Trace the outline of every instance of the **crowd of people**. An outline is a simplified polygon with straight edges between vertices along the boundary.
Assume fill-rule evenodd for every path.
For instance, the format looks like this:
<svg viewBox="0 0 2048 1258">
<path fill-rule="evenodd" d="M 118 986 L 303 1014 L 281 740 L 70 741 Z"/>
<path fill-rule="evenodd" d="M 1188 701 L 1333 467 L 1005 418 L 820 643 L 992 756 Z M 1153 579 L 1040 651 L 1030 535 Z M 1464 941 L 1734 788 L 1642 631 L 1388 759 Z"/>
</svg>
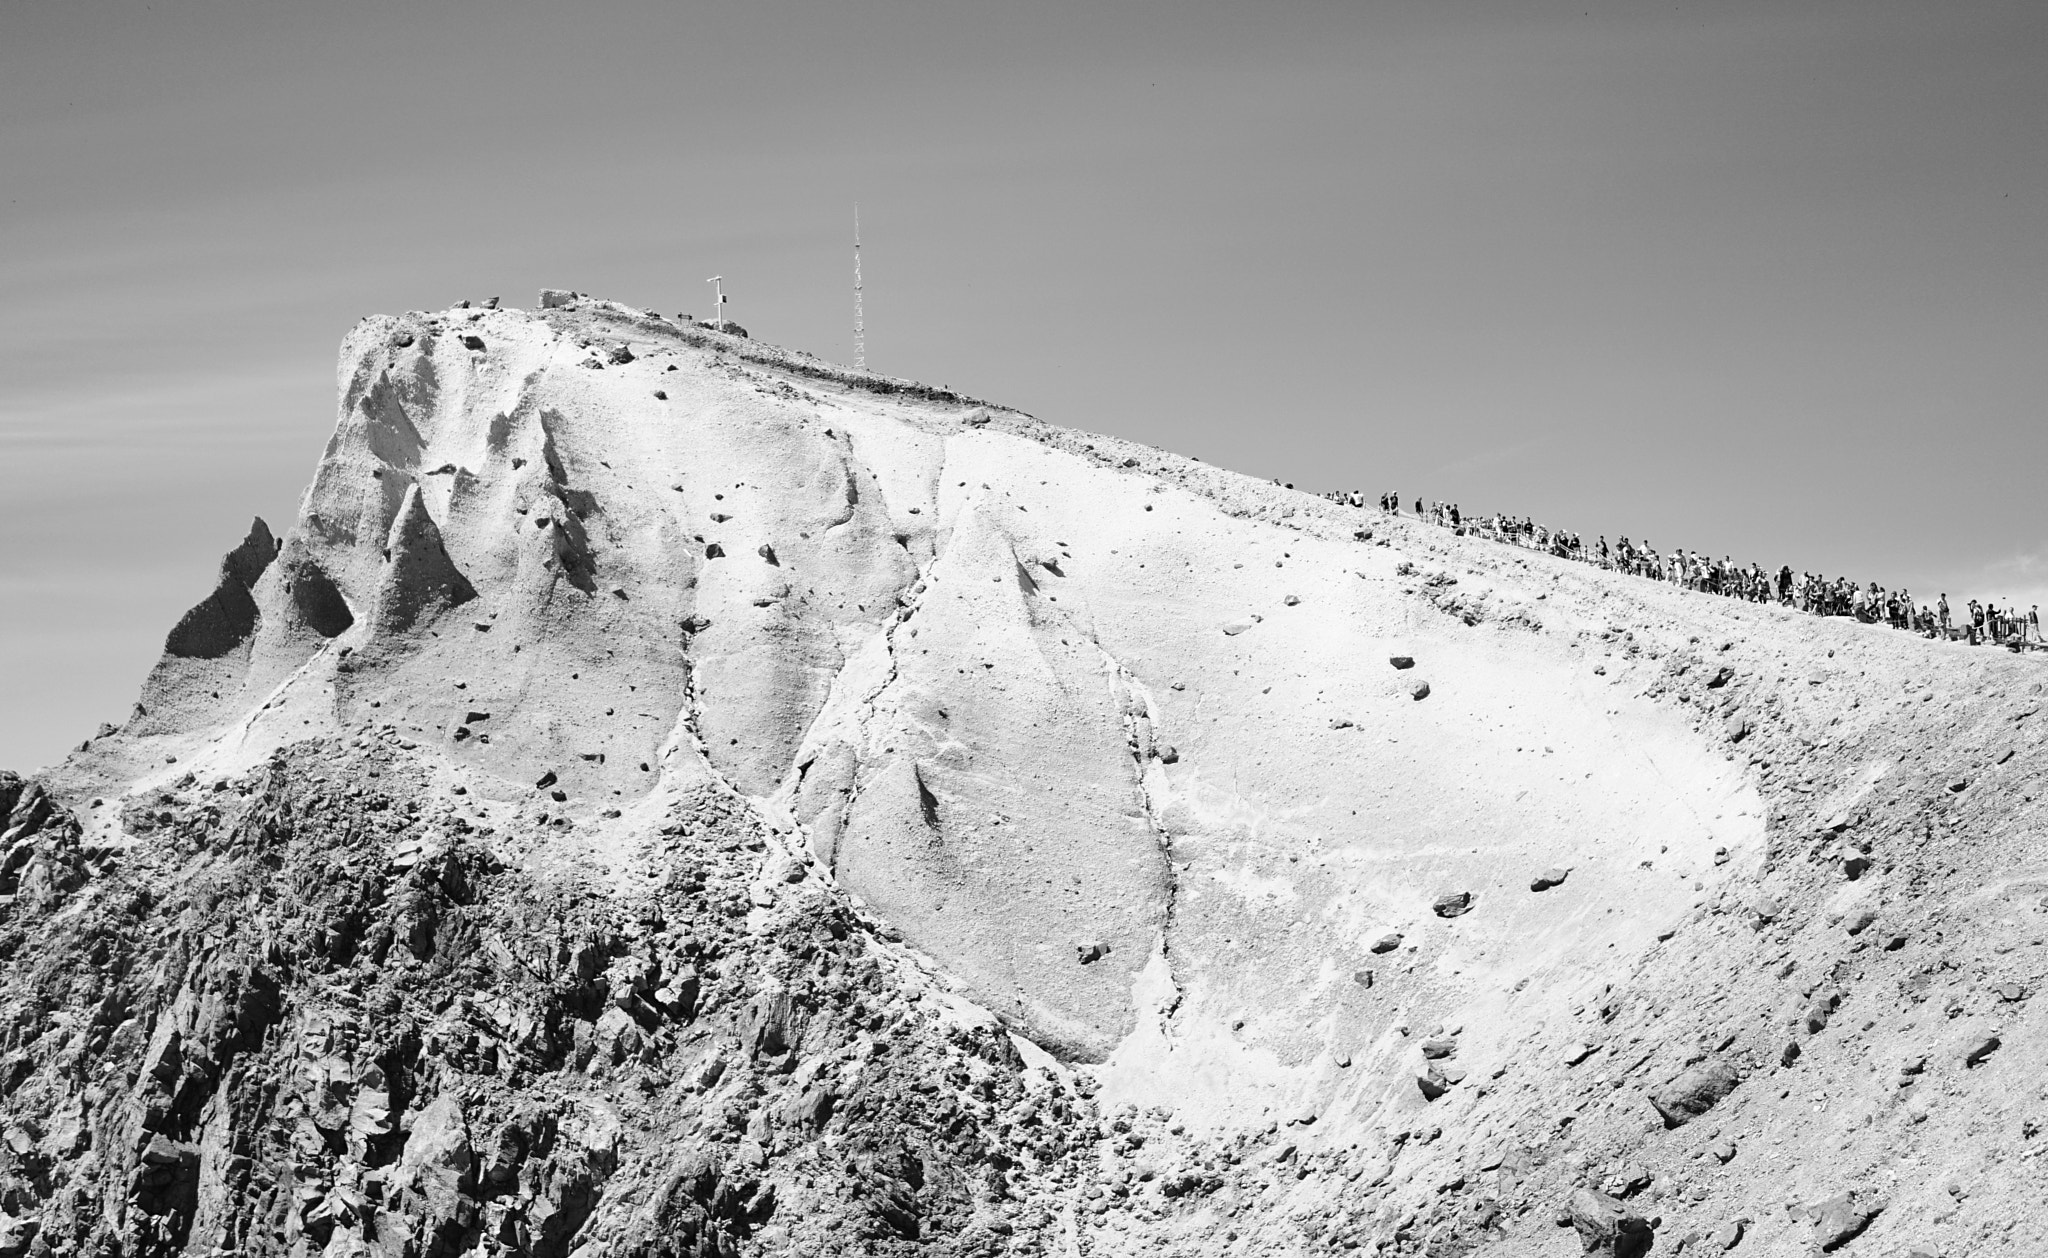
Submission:
<svg viewBox="0 0 2048 1258">
<path fill-rule="evenodd" d="M 1816 615 L 1850 617 L 1936 638 L 2022 650 L 2044 648 L 2037 605 L 2024 611 L 1971 600 L 1959 611 L 1952 609 L 1945 591 L 1932 604 L 1916 603 L 1910 591 L 1793 570 L 1787 565 L 1772 572 L 1753 562 L 1745 566 L 1680 548 L 1667 554 L 1622 536 L 1612 547 L 1602 535 L 1590 547 L 1578 533 L 1544 527 L 1527 518 L 1498 514 L 1469 516 L 1454 503 L 1415 500 L 1414 516 L 1465 535 L 1482 537 L 1697 591 L 1761 603 L 1774 603 Z M 1323 495 L 1330 500 L 1361 509 L 1368 505 L 1362 491 L 1336 491 Z M 1380 511 L 1403 515 L 1399 495 L 1383 493 L 1377 501 Z"/>
</svg>

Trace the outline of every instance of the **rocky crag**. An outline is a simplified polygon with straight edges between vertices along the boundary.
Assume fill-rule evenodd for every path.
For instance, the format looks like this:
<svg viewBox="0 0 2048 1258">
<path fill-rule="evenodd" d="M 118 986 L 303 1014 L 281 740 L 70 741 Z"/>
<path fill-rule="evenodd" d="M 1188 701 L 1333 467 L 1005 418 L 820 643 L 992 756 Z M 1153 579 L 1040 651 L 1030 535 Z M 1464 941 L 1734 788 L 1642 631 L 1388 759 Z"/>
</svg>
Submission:
<svg viewBox="0 0 2048 1258">
<path fill-rule="evenodd" d="M 2033 661 L 1684 592 L 1295 493 L 1174 456 L 614 304 L 555 293 L 538 312 L 465 308 L 364 321 L 342 347 L 339 423 L 290 530 L 256 525 L 169 639 L 132 715 L 35 779 L 1 778 L 0 1254 L 1409 1254 L 2040 1253 L 2048 861 L 2040 840 L 2042 677 Z"/>
</svg>

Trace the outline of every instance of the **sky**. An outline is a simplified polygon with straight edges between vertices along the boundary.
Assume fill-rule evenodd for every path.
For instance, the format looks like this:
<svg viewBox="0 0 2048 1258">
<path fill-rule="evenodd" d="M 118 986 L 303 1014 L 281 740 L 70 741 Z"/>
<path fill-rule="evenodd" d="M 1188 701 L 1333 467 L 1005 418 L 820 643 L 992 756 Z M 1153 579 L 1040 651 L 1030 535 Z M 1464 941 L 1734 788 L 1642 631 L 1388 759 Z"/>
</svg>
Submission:
<svg viewBox="0 0 2048 1258">
<path fill-rule="evenodd" d="M 2048 4 L 2011 3 L 1290 2 L 746 3 L 43 3 L 0 4 L 0 434 L 8 541 L 0 550 L 0 767 L 36 768 L 127 711 L 166 634 L 257 515 L 286 528 L 333 422 L 336 348 L 359 317 L 565 286 L 668 313 L 710 313 L 708 275 L 724 275 L 732 316 L 761 339 L 850 362 L 852 208 L 862 215 L 868 365 L 1307 488 L 1388 490 L 1575 529 L 1964 597 L 2048 603 Z"/>
</svg>

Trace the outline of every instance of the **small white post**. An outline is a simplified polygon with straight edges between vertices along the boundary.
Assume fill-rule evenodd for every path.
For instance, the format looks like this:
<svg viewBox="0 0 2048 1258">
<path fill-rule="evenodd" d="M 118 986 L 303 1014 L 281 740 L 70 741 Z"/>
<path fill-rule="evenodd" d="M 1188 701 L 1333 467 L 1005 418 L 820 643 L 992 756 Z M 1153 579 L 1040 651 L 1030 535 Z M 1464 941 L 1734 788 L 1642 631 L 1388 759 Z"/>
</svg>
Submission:
<svg viewBox="0 0 2048 1258">
<path fill-rule="evenodd" d="M 865 372 L 864 324 L 862 302 L 862 284 L 858 206 L 856 202 L 854 213 L 854 369 Z"/>
<path fill-rule="evenodd" d="M 713 324 L 721 330 L 726 320 L 723 308 L 726 301 L 722 292 L 722 276 L 709 277 L 706 282 L 713 282 L 715 293 L 714 316 Z"/>
</svg>

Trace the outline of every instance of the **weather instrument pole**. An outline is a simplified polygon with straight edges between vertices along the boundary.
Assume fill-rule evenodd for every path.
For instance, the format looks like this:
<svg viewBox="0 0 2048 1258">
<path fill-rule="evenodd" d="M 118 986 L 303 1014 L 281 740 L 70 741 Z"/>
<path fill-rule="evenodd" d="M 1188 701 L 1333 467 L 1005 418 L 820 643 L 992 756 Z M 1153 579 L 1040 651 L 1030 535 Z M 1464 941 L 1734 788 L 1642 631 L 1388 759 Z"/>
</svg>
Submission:
<svg viewBox="0 0 2048 1258">
<path fill-rule="evenodd" d="M 856 202 L 854 213 L 854 370 L 865 371 L 864 329 L 859 219 L 858 206 Z"/>
<path fill-rule="evenodd" d="M 709 277 L 706 282 L 713 282 L 715 291 L 714 324 L 722 332 L 726 321 L 724 307 L 726 300 L 722 292 L 722 276 Z"/>
</svg>

